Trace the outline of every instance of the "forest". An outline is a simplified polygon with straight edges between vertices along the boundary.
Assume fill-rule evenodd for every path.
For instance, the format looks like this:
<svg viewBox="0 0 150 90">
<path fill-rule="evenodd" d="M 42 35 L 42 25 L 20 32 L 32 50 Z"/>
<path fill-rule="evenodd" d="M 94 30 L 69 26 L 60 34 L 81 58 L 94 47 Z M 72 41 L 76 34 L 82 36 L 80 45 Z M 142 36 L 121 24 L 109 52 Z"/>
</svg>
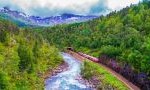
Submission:
<svg viewBox="0 0 150 90">
<path fill-rule="evenodd" d="M 134 71 L 139 74 L 141 73 L 148 76 L 150 81 L 150 2 L 145 1 L 135 5 L 131 5 L 119 11 L 114 11 L 109 14 L 105 16 L 101 16 L 93 20 L 85 22 L 70 24 L 66 24 L 58 25 L 51 27 L 19 27 L 13 23 L 7 20 L 0 18 L 0 90 L 44 90 L 44 78 L 42 78 L 45 72 L 53 70 L 56 67 L 60 65 L 63 61 L 61 54 L 60 56 L 60 51 L 64 51 L 68 47 L 72 47 L 76 51 L 82 52 L 93 56 L 99 58 L 105 56 L 110 59 L 116 60 L 120 65 L 129 64 Z M 84 76 L 93 75 L 90 71 L 94 68 L 96 69 L 92 71 L 98 72 L 100 75 L 103 72 L 99 72 L 101 69 L 97 64 L 92 68 L 88 68 L 91 67 L 92 62 L 84 62 L 86 67 L 82 70 L 86 72 L 86 74 L 83 73 Z M 111 77 L 105 81 L 114 84 L 113 80 L 117 78 Z M 113 85 L 119 88 L 123 88 L 125 87 L 119 84 Z M 109 75 L 104 69 L 103 73 L 109 76 Z"/>
<path fill-rule="evenodd" d="M 12 23 L 8 21 L 1 18 L 0 19 L 0 90 L 43 90 L 44 88 L 44 78 L 42 78 L 46 71 L 54 69 L 54 68 L 62 63 L 62 58 L 59 53 L 57 48 L 52 45 L 51 45 L 41 36 L 32 32 L 18 27 Z"/>
<path fill-rule="evenodd" d="M 35 31 L 39 33 L 42 33 L 43 37 L 47 39 L 52 45 L 56 45 L 60 50 L 62 50 L 67 47 L 73 47 L 76 51 L 80 51 L 94 56 L 99 57 L 103 55 L 107 55 L 110 58 L 116 59 L 118 62 L 122 63 L 126 63 L 130 65 L 137 73 L 144 73 L 148 75 L 150 75 L 150 2 L 143 2 L 136 5 L 132 5 L 129 7 L 124 8 L 120 11 L 115 11 L 111 13 L 106 16 L 102 16 L 93 20 L 87 22 L 71 24 L 67 25 L 57 25 L 53 27 L 43 28 L 34 28 L 34 32 Z"/>
</svg>

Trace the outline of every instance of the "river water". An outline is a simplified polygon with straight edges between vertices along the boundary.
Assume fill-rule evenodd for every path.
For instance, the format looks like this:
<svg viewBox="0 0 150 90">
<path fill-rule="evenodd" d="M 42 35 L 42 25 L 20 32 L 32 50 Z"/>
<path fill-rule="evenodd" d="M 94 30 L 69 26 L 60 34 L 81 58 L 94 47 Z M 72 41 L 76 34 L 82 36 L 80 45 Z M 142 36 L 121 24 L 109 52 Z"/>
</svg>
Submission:
<svg viewBox="0 0 150 90">
<path fill-rule="evenodd" d="M 52 76 L 52 77 L 47 79 L 45 82 L 45 90 L 92 90 L 92 89 L 83 84 L 82 84 L 76 79 L 78 75 L 80 75 L 81 62 L 80 61 L 75 59 L 75 58 L 70 55 L 66 53 L 62 53 L 62 55 L 66 63 L 69 65 L 68 70 L 58 74 L 56 76 Z"/>
</svg>

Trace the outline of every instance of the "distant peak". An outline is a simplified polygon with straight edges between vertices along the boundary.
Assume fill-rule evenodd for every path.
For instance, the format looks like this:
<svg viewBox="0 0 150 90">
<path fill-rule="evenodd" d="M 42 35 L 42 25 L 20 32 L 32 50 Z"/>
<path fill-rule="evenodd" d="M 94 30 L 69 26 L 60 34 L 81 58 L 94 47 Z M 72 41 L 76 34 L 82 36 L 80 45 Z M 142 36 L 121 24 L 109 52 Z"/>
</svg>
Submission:
<svg viewBox="0 0 150 90">
<path fill-rule="evenodd" d="M 10 11 L 10 8 L 6 6 L 2 8 L 5 9 L 3 10 Z"/>
<path fill-rule="evenodd" d="M 5 9 L 10 10 L 9 7 L 5 6 L 6 7 L 2 7 Z"/>
<path fill-rule="evenodd" d="M 25 13 L 18 11 L 12 10 L 8 7 L 4 7 L 0 9 L 0 14 L 2 14 L 2 18 L 3 17 L 7 19 L 10 19 L 16 23 L 20 23 L 26 26 L 26 25 L 37 26 L 50 26 L 58 24 L 65 24 L 78 22 L 82 22 L 93 19 L 94 17 L 79 15 L 67 13 L 61 14 L 63 15 L 56 16 L 44 17 L 38 16 L 34 16 L 26 15 Z M 6 15 L 7 17 L 4 16 Z"/>
<path fill-rule="evenodd" d="M 66 13 L 65 13 L 60 16 L 76 16 L 74 14 Z"/>
</svg>

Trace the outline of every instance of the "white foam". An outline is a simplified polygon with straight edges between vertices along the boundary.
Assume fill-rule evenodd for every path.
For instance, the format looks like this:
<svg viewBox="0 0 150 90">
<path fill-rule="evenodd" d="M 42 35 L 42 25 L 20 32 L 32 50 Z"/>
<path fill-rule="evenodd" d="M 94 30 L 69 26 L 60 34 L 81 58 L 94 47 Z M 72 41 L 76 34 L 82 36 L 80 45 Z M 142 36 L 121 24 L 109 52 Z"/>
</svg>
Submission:
<svg viewBox="0 0 150 90">
<path fill-rule="evenodd" d="M 86 85 L 79 83 L 78 79 L 77 81 L 76 78 L 80 73 L 80 71 L 81 63 L 77 60 L 68 54 L 64 53 L 62 53 L 64 59 L 67 64 L 68 62 L 69 67 L 70 68 L 66 71 L 58 74 L 58 75 L 51 77 L 51 79 L 49 79 L 46 81 L 46 85 L 45 89 L 48 90 L 68 90 L 72 87 L 74 86 L 78 88 L 81 88 L 77 90 L 82 90 L 87 88 Z"/>
</svg>

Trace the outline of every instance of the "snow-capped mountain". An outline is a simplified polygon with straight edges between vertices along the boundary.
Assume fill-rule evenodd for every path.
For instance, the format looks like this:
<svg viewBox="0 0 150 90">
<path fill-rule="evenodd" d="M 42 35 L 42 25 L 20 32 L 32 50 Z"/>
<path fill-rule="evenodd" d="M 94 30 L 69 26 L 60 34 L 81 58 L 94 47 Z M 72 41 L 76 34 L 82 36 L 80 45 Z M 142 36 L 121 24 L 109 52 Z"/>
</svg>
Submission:
<svg viewBox="0 0 150 90">
<path fill-rule="evenodd" d="M 43 18 L 39 16 L 31 16 L 24 14 L 26 13 L 11 10 L 7 7 L 3 7 L 5 8 L 1 8 L 0 11 L 0 16 L 4 18 L 8 19 L 16 23 L 20 26 L 24 26 L 28 25 L 33 26 L 51 26 L 59 24 L 65 24 L 78 22 L 82 22 L 96 18 L 98 17 L 96 16 L 84 16 L 80 15 L 68 14 L 66 13 L 59 16 L 55 16 L 47 17 Z"/>
</svg>

